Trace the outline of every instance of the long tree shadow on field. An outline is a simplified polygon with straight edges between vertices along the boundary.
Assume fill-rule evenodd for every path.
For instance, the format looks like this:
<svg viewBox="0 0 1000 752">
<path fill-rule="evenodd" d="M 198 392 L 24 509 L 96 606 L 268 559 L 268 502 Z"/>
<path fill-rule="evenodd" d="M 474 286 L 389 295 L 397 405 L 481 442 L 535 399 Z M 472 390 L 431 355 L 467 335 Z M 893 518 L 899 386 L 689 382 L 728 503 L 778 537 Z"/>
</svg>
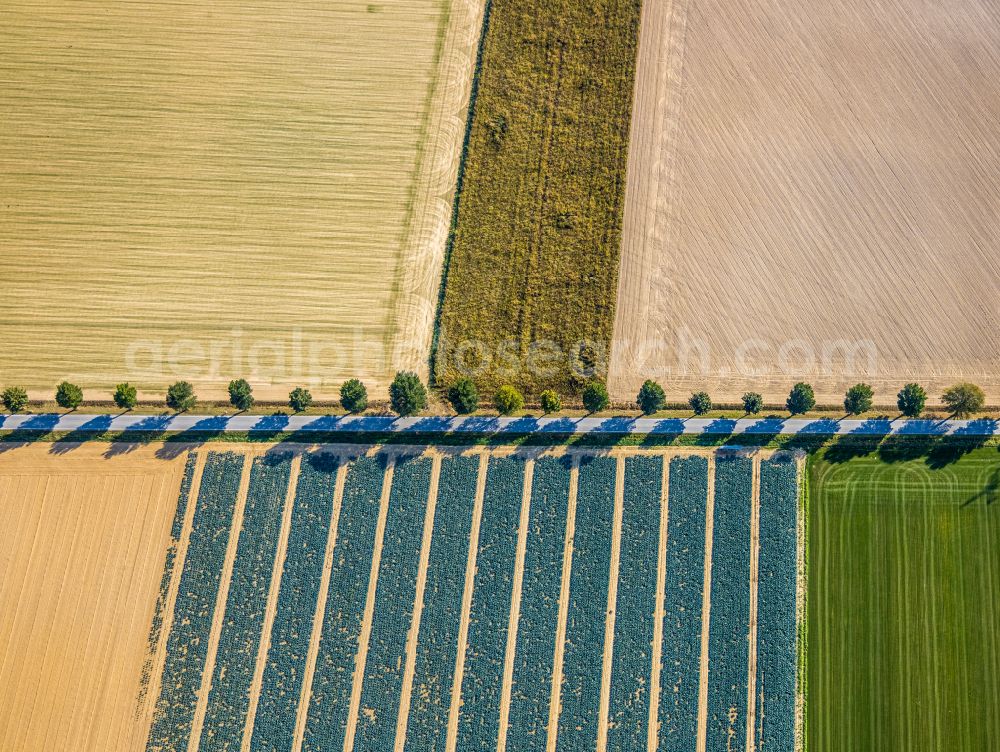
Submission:
<svg viewBox="0 0 1000 752">
<path fill-rule="evenodd" d="M 673 444 L 683 434 L 684 428 L 684 421 L 681 419 L 664 419 L 657 422 L 652 431 L 645 435 L 642 441 L 642 446 L 665 446 Z"/>
<path fill-rule="evenodd" d="M 956 462 L 969 453 L 984 446 L 991 437 L 997 430 L 997 420 L 990 418 L 981 418 L 970 422 L 965 426 L 961 427 L 952 435 L 944 437 L 929 450 L 926 462 L 929 468 L 936 470 Z"/>
<path fill-rule="evenodd" d="M 837 435 L 839 425 L 838 421 L 831 418 L 822 418 L 805 425 L 797 434 L 790 437 L 785 448 L 790 449 L 799 449 L 811 454 L 817 451 Z"/>
<path fill-rule="evenodd" d="M 770 415 L 762 418 L 751 424 L 742 433 L 729 436 L 723 443 L 727 445 L 752 446 L 767 446 L 779 436 L 786 420 L 779 416 Z"/>
<path fill-rule="evenodd" d="M 1000 468 L 993 471 L 983 489 L 962 502 L 961 507 L 966 507 L 971 505 L 981 499 L 983 499 L 986 505 L 990 506 L 1000 499 Z"/>
<path fill-rule="evenodd" d="M 41 440 L 50 435 L 58 422 L 60 416 L 56 415 L 46 414 L 30 417 L 16 429 L 12 430 L 0 443 L 0 453 L 12 450 Z"/>
<path fill-rule="evenodd" d="M 150 416 L 141 420 L 128 431 L 119 433 L 104 453 L 105 459 L 130 453 L 142 446 L 153 442 L 163 440 L 166 436 L 165 432 L 173 416 L 165 414 L 166 415 Z"/>
<path fill-rule="evenodd" d="M 823 458 L 832 463 L 842 463 L 854 458 L 867 456 L 873 454 L 891 432 L 892 422 L 888 417 L 879 417 L 866 420 L 857 428 L 847 434 L 839 436 L 831 446 L 827 448 Z"/>
<path fill-rule="evenodd" d="M 115 416 L 109 415 L 96 415 L 77 428 L 55 439 L 50 446 L 49 453 L 56 455 L 64 455 L 74 450 L 83 442 L 96 439 L 107 433 Z"/>
<path fill-rule="evenodd" d="M 212 416 L 200 420 L 188 429 L 173 435 L 156 451 L 155 456 L 159 459 L 171 460 L 187 452 L 191 444 L 203 444 L 217 439 L 223 436 L 228 423 L 228 416 Z"/>
</svg>

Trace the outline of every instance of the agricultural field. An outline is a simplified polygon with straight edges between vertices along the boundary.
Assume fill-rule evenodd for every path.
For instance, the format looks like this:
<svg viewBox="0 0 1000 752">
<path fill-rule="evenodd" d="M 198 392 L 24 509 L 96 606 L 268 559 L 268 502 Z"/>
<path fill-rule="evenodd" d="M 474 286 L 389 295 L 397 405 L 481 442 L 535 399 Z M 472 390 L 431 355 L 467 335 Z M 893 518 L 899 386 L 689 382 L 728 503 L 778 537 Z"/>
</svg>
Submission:
<svg viewBox="0 0 1000 752">
<path fill-rule="evenodd" d="M 818 4 L 784 0 L 651 0 L 643 4 L 625 203 L 620 280 L 609 379 L 613 398 L 632 399 L 644 378 L 656 378 L 683 395 L 706 388 L 716 398 L 734 402 L 749 388 L 777 401 L 801 378 L 813 382 L 820 402 L 839 402 L 847 385 L 866 380 L 889 402 L 903 383 L 920 380 L 935 398 L 951 381 L 979 382 L 992 402 L 1000 398 L 1000 307 L 1000 262 L 994 248 L 1000 231 L 1000 40 L 996 4 L 990 0 L 916 4 L 891 0 L 835 0 Z"/>
<path fill-rule="evenodd" d="M 181 485 L 190 485 L 191 473 L 183 456 L 167 459 L 158 458 L 154 447 L 137 449 L 126 456 L 105 457 L 108 447 L 95 444 L 76 448 L 67 456 L 40 445 L 0 451 L 0 745 L 5 750 L 60 750 L 82 752 L 143 749 L 149 726 L 136 716 L 137 693 L 150 674 L 149 642 L 158 633 L 166 605 L 161 577 L 165 562 L 175 558 L 187 507 Z"/>
<path fill-rule="evenodd" d="M 808 527 L 808 669 L 807 742 L 810 752 L 858 750 L 953 752 L 994 748 L 1000 731 L 1000 508 L 1000 455 L 994 447 L 976 450 L 950 463 L 900 457 L 889 463 L 874 455 L 837 462 L 830 455 L 813 457 L 809 462 Z"/>
<path fill-rule="evenodd" d="M 511 381 L 533 394 L 549 386 L 569 392 L 589 371 L 606 372 L 617 285 L 627 152 L 640 7 L 639 0 L 582 0 L 565 4 L 540 0 L 507 0 L 490 4 L 446 278 L 434 364 L 437 381 L 446 385 L 462 374 L 473 374 L 485 386 Z"/>
<path fill-rule="evenodd" d="M 158 463 L 172 499 L 159 513 L 159 543 L 147 557 L 130 550 L 149 583 L 130 600 L 134 666 L 116 682 L 117 706 L 52 705 L 45 719 L 50 729 L 71 729 L 83 722 L 107 748 L 151 752 L 372 750 L 683 749 L 795 749 L 797 540 L 760 532 L 757 521 L 770 512 L 778 530 L 796 530 L 799 462 L 788 453 L 663 449 L 366 448 L 209 444 Z M 0 712 L 5 738 L 47 738 L 46 749 L 76 749 L 21 707 L 27 697 L 51 697 L 65 688 L 53 674 L 31 672 L 24 659 L 65 637 L 35 642 L 6 617 L 0 637 L 5 684 L 20 694 Z M 21 552 L 0 581 L 0 613 L 31 618 L 27 603 L 68 602 L 55 574 L 25 588 Z M 0 454 L 0 499 L 17 498 L 25 484 L 55 490 L 33 476 L 32 457 L 68 468 L 89 448 L 68 447 L 58 460 L 40 453 L 37 447 Z M 32 503 L 4 507 L 4 531 L 14 551 L 43 550 L 60 536 L 19 520 L 55 507 Z M 69 655 L 60 670 L 74 691 L 100 672 Z M 790 598 L 774 598 L 757 585 L 758 559 L 765 571 L 792 585 Z M 95 625 L 105 651 L 117 643 Z M 105 460 L 127 470 L 135 457 Z M 775 493 L 783 494 L 784 504 L 766 511 Z M 766 636 L 754 630 L 759 619 L 769 627 Z M 127 475 L 113 481 L 128 492 Z M 73 525 L 51 525 L 61 534 Z"/>
<path fill-rule="evenodd" d="M 158 399 L 167 384 L 183 377 L 207 396 L 221 397 L 230 378 L 252 378 L 259 397 L 283 399 L 293 384 L 330 392 L 348 377 L 361 377 L 380 390 L 396 367 L 409 367 L 425 375 L 483 8 L 483 0 L 359 0 L 246 3 L 181 1 L 148 6 L 117 0 L 36 3 L 15 0 L 4 4 L 0 64 L 0 276 L 4 281 L 0 305 L 0 382 L 25 385 L 33 396 L 46 397 L 63 377 L 103 392 L 127 378 Z"/>
</svg>

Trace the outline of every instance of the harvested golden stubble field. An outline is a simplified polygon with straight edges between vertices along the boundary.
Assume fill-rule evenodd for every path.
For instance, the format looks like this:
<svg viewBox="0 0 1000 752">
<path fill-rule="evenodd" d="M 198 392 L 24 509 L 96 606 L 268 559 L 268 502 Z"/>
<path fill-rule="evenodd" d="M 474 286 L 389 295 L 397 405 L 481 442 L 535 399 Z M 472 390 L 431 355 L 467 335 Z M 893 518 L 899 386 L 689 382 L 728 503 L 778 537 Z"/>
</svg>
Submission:
<svg viewBox="0 0 1000 752">
<path fill-rule="evenodd" d="M 820 401 L 839 401 L 848 385 L 864 379 L 877 388 L 877 402 L 891 403 L 903 382 L 921 381 L 935 399 L 946 384 L 962 379 L 980 382 L 992 402 L 1000 398 L 1000 16 L 994 3 L 983 0 L 917 4 L 900 0 L 835 0 L 828 2 L 685 0 L 650 0 L 644 4 L 625 211 L 623 253 L 610 380 L 616 398 L 633 398 L 643 378 L 654 377 L 682 394 L 707 387 L 717 398 L 733 399 L 749 388 L 778 400 L 799 377 L 814 382 Z"/>
<path fill-rule="evenodd" d="M 136 718 L 136 702 L 147 657 L 148 641 L 185 462 L 183 457 L 159 459 L 153 446 L 106 458 L 114 445 L 75 446 L 67 457 L 53 445 L 39 444 L 0 452 L 0 736 L 2 749 L 95 752 L 142 750 L 145 744 L 144 720 Z"/>
<path fill-rule="evenodd" d="M 0 32 L 0 267 L 0 383 L 21 383 L 41 397 L 64 377 L 103 390 L 126 378 L 157 392 L 180 377 L 203 387 L 203 396 L 222 395 L 228 379 L 243 375 L 258 383 L 258 397 L 285 397 L 290 385 L 308 384 L 330 392 L 348 377 L 363 377 L 378 389 L 398 366 L 425 370 L 482 11 L 482 0 L 410 0 L 242 3 L 181 1 L 150 6 L 113 0 L 38 3 L 6 2 Z"/>
</svg>

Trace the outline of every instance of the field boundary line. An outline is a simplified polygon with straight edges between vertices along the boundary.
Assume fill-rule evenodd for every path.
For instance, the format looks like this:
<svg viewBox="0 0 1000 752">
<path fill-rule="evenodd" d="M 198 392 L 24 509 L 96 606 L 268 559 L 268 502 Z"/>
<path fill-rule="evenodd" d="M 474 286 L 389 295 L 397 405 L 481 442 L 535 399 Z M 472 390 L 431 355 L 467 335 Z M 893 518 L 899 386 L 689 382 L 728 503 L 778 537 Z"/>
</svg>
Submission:
<svg viewBox="0 0 1000 752">
<path fill-rule="evenodd" d="M 467 559 L 455 667 L 453 674 L 446 741 L 446 752 L 456 752 L 457 740 L 464 674 L 465 656 L 467 648 L 478 553 L 478 548 L 488 468 L 489 454 L 484 452 L 479 455 L 477 482 L 469 540 L 469 549 Z"/>
<path fill-rule="evenodd" d="M 344 752 L 352 752 L 354 746 L 368 649 L 374 618 L 375 603 L 379 572 L 396 458 L 389 454 L 384 472 L 382 489 L 364 614 L 355 662 L 344 746 Z"/>
<path fill-rule="evenodd" d="M 668 539 L 669 504 L 669 482 L 671 454 L 664 454 L 662 458 L 663 462 L 661 488 L 657 576 L 654 614 L 652 656 L 647 744 L 647 752 L 657 752 L 659 728 L 659 708 L 662 652 L 663 624 L 665 617 L 665 599 L 666 555 Z"/>
<path fill-rule="evenodd" d="M 508 627 L 501 692 L 497 747 L 497 752 L 505 752 L 509 718 L 518 627 L 527 541 L 530 523 L 531 492 L 533 483 L 534 459 L 525 461 L 525 471 L 522 490 L 521 514 L 519 523 L 510 612 Z"/>
<path fill-rule="evenodd" d="M 173 626 L 174 615 L 181 577 L 189 546 L 202 478 L 207 458 L 207 452 L 194 452 L 196 458 L 194 471 L 188 493 L 188 498 L 182 531 L 178 544 L 166 602 L 162 616 L 163 620 L 143 710 L 140 721 L 137 725 L 137 733 L 141 730 L 143 734 L 142 745 L 144 749 L 149 737 L 156 704 L 160 692 L 167 651 L 167 642 Z"/>
<path fill-rule="evenodd" d="M 302 747 L 311 697 L 311 690 L 324 623 L 325 611 L 333 565 L 333 556 L 337 538 L 343 495 L 349 463 L 341 458 L 335 481 L 334 496 L 321 576 L 303 674 L 303 680 L 296 712 L 296 721 L 294 729 L 292 752 L 298 752 Z"/>
<path fill-rule="evenodd" d="M 243 462 L 235 507 L 228 538 L 227 547 L 213 613 L 213 619 L 209 634 L 206 657 L 188 744 L 188 752 L 198 752 L 216 662 L 219 642 L 227 609 L 229 592 L 239 543 L 242 533 L 243 522 L 255 454 L 242 452 Z"/>
<path fill-rule="evenodd" d="M 618 586 L 620 571 L 621 536 L 623 524 L 625 457 L 619 454 L 616 458 L 616 479 L 614 493 L 613 521 L 609 573 L 609 582 L 605 620 L 604 648 L 602 659 L 602 673 L 597 734 L 597 752 L 606 752 L 609 728 L 610 696 L 613 667 L 613 658 Z"/>
<path fill-rule="evenodd" d="M 250 687 L 250 696 L 241 745 L 241 752 L 249 752 L 263 680 L 271 639 L 271 634 L 276 616 L 277 603 L 290 534 L 291 522 L 302 458 L 302 454 L 296 453 L 292 459 L 289 475 L 289 481 L 282 513 L 282 519 L 265 610 L 265 616 L 253 676 Z"/>
<path fill-rule="evenodd" d="M 696 752 L 706 752 L 709 657 L 709 646 L 712 568 L 712 555 L 714 531 L 715 466 L 716 458 L 713 454 L 708 457 L 705 547 L 701 643 L 699 678 L 699 693 L 697 727 Z"/>
<path fill-rule="evenodd" d="M 797 558 L 796 597 L 796 670 L 795 693 L 794 743 L 796 752 L 805 751 L 805 734 L 807 726 L 806 706 L 807 690 L 806 662 L 808 639 L 808 632 L 806 615 L 808 575 L 807 553 L 809 474 L 810 470 L 808 461 L 802 456 L 798 456 L 795 461 L 798 475 L 797 481 L 798 495 L 796 507 Z"/>
<path fill-rule="evenodd" d="M 412 693 L 412 685 L 415 671 L 420 625 L 424 603 L 424 597 L 433 533 L 442 459 L 440 455 L 433 456 L 420 552 L 412 618 L 406 641 L 404 670 L 397 721 L 394 748 L 395 752 L 403 752 L 404 748 Z"/>
<path fill-rule="evenodd" d="M 550 693 L 549 721 L 547 728 L 546 752 L 556 752 L 558 738 L 558 724 L 561 707 L 561 694 L 563 679 L 564 652 L 566 639 L 572 568 L 580 461 L 579 455 L 573 455 L 570 471 L 567 514 L 565 530 L 561 581 Z"/>
<path fill-rule="evenodd" d="M 756 718 L 757 635 L 758 619 L 759 555 L 760 541 L 760 504 L 761 458 L 758 454 L 753 457 L 752 462 L 750 536 L 750 582 L 748 652 L 747 707 L 746 730 L 746 752 L 755 752 L 756 746 L 755 732 Z"/>
</svg>

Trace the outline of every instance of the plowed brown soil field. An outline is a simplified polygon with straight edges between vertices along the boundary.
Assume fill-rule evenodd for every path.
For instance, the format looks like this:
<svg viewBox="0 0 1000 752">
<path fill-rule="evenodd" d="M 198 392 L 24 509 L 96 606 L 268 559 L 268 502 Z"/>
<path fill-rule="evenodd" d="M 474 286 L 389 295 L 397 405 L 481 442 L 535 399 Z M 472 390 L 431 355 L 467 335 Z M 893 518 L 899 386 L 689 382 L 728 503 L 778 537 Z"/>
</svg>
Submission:
<svg viewBox="0 0 1000 752">
<path fill-rule="evenodd" d="M 840 401 L 847 386 L 864 379 L 876 387 L 878 402 L 891 403 L 903 382 L 921 381 L 935 399 L 945 385 L 961 378 L 981 383 L 993 403 L 1000 398 L 1000 24 L 1000 8 L 989 0 L 938 3 L 901 0 L 831 0 L 817 3 L 786 0 L 648 0 L 644 2 L 624 225 L 623 253 L 610 379 L 613 396 L 632 400 L 643 378 L 659 378 L 674 399 L 706 387 L 715 398 L 732 400 L 749 388 L 779 400 L 798 379 L 813 381 L 820 401 Z"/>
</svg>

